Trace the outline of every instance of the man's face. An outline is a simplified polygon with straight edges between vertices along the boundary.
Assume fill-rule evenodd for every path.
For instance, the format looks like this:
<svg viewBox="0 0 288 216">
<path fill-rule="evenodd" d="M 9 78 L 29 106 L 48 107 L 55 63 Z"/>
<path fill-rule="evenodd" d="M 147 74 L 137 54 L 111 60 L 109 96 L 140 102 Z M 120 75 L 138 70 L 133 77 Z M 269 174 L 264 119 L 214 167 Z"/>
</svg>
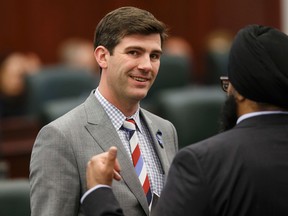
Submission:
<svg viewBox="0 0 288 216">
<path fill-rule="evenodd" d="M 230 129 L 234 127 L 236 124 L 238 118 L 237 115 L 237 104 L 234 96 L 233 95 L 229 95 L 225 102 L 224 106 L 223 107 L 220 124 L 220 131 L 225 131 Z"/>
<path fill-rule="evenodd" d="M 160 57 L 162 52 L 161 47 L 161 40 L 159 34 L 144 35 L 135 35 L 125 36 L 115 48 L 112 55 L 108 54 L 107 57 L 107 66 L 103 71 L 102 75 L 106 86 L 105 91 L 108 92 L 109 97 L 113 100 L 123 100 L 127 102 L 138 102 L 146 96 L 158 73 L 160 62 Z"/>
</svg>

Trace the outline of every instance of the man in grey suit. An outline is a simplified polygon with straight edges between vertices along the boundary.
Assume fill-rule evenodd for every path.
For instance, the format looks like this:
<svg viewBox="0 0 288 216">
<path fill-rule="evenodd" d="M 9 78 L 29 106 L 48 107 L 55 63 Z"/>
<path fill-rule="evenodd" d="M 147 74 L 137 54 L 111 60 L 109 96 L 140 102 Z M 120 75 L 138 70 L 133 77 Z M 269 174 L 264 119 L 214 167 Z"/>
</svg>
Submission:
<svg viewBox="0 0 288 216">
<path fill-rule="evenodd" d="M 150 185 L 150 190 L 155 197 L 161 193 L 169 166 L 178 148 L 177 134 L 173 124 L 141 108 L 139 103 L 146 95 L 157 75 L 159 67 L 163 41 L 166 37 L 166 28 L 164 24 L 156 19 L 150 12 L 133 7 L 122 7 L 107 14 L 99 23 L 96 29 L 94 41 L 94 56 L 101 69 L 101 76 L 98 88 L 92 92 L 85 102 L 58 119 L 43 127 L 36 138 L 31 157 L 30 168 L 31 196 L 31 206 L 32 216 L 70 216 L 83 215 L 79 199 L 87 192 L 85 173 L 86 164 L 93 155 L 101 153 L 109 149 L 113 145 L 117 146 L 119 162 L 122 168 L 122 180 L 113 185 L 114 191 L 126 215 L 131 216 L 149 215 L 149 209 L 148 202 L 132 163 L 127 131 L 123 126 L 123 122 L 127 119 L 133 119 L 137 125 L 136 133 L 139 140 L 140 151 L 147 171 Z"/>
<path fill-rule="evenodd" d="M 221 77 L 223 90 L 227 92 L 228 98 L 225 108 L 223 126 L 225 132 L 181 149 L 176 155 L 170 168 L 166 184 L 152 214 L 156 216 L 225 216 L 277 216 L 288 215 L 288 123 L 288 36 L 276 29 L 269 27 L 256 25 L 252 25 L 244 28 L 237 34 L 230 52 L 228 72 L 228 77 Z M 86 216 L 120 216 L 124 215 L 109 186 L 112 182 L 112 178 L 119 180 L 120 176 L 113 174 L 113 168 L 118 172 L 122 173 L 118 164 L 114 166 L 117 150 L 116 148 L 111 147 L 109 151 L 92 158 L 87 167 L 87 180 L 88 186 L 92 190 L 90 194 L 82 200 Z M 108 187 L 99 186 L 99 184 L 108 185 Z"/>
</svg>

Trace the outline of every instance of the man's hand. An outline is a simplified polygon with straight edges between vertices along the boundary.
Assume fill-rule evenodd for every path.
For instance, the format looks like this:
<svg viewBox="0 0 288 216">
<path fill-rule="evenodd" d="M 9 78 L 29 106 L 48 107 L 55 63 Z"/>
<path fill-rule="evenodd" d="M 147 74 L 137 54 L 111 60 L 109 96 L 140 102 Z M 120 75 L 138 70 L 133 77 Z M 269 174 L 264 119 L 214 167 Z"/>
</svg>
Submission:
<svg viewBox="0 0 288 216">
<path fill-rule="evenodd" d="M 117 148 L 113 146 L 106 152 L 93 156 L 87 164 L 86 173 L 87 188 L 89 189 L 96 186 L 100 184 L 112 186 L 112 180 L 114 179 L 119 181 L 121 178 L 120 173 L 119 175 L 120 170 L 120 166 L 117 159 L 116 160 L 117 154 Z"/>
</svg>

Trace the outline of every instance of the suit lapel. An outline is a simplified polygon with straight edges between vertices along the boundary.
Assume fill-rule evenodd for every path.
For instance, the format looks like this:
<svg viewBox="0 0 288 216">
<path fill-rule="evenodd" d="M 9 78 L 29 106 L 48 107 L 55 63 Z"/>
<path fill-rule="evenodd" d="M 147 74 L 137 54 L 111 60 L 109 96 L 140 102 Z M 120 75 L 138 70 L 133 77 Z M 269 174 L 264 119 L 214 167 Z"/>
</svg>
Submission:
<svg viewBox="0 0 288 216">
<path fill-rule="evenodd" d="M 129 156 L 126 151 L 120 139 L 118 134 L 105 111 L 99 102 L 92 93 L 88 98 L 84 104 L 87 114 L 88 123 L 86 126 L 86 128 L 99 146 L 101 147 L 103 151 L 107 151 L 112 145 L 116 146 L 118 150 L 117 157 L 121 167 L 121 173 L 122 179 L 138 200 L 141 205 L 145 211 L 148 216 L 149 214 L 149 210 L 145 195 L 139 180 L 135 172 L 131 172 L 131 170 L 134 170 L 134 167 L 130 160 Z"/>
<path fill-rule="evenodd" d="M 141 114 L 145 121 L 147 125 L 149 131 L 152 138 L 153 144 L 155 147 L 156 152 L 160 160 L 161 165 L 164 173 L 168 173 L 169 167 L 169 159 L 168 161 L 167 155 L 164 148 L 165 144 L 163 139 L 162 141 L 162 132 L 160 129 L 158 124 L 157 123 L 152 121 L 147 115 L 146 116 L 142 110 L 141 110 L 140 114 Z"/>
</svg>

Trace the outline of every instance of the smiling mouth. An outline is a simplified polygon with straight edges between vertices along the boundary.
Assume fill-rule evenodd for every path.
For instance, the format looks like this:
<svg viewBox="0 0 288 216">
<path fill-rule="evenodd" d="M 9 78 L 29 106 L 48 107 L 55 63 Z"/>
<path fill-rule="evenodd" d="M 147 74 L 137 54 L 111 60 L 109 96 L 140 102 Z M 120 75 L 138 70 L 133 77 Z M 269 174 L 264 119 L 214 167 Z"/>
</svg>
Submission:
<svg viewBox="0 0 288 216">
<path fill-rule="evenodd" d="M 133 79 L 140 82 L 144 82 L 148 81 L 148 79 L 139 77 L 130 77 Z"/>
</svg>

